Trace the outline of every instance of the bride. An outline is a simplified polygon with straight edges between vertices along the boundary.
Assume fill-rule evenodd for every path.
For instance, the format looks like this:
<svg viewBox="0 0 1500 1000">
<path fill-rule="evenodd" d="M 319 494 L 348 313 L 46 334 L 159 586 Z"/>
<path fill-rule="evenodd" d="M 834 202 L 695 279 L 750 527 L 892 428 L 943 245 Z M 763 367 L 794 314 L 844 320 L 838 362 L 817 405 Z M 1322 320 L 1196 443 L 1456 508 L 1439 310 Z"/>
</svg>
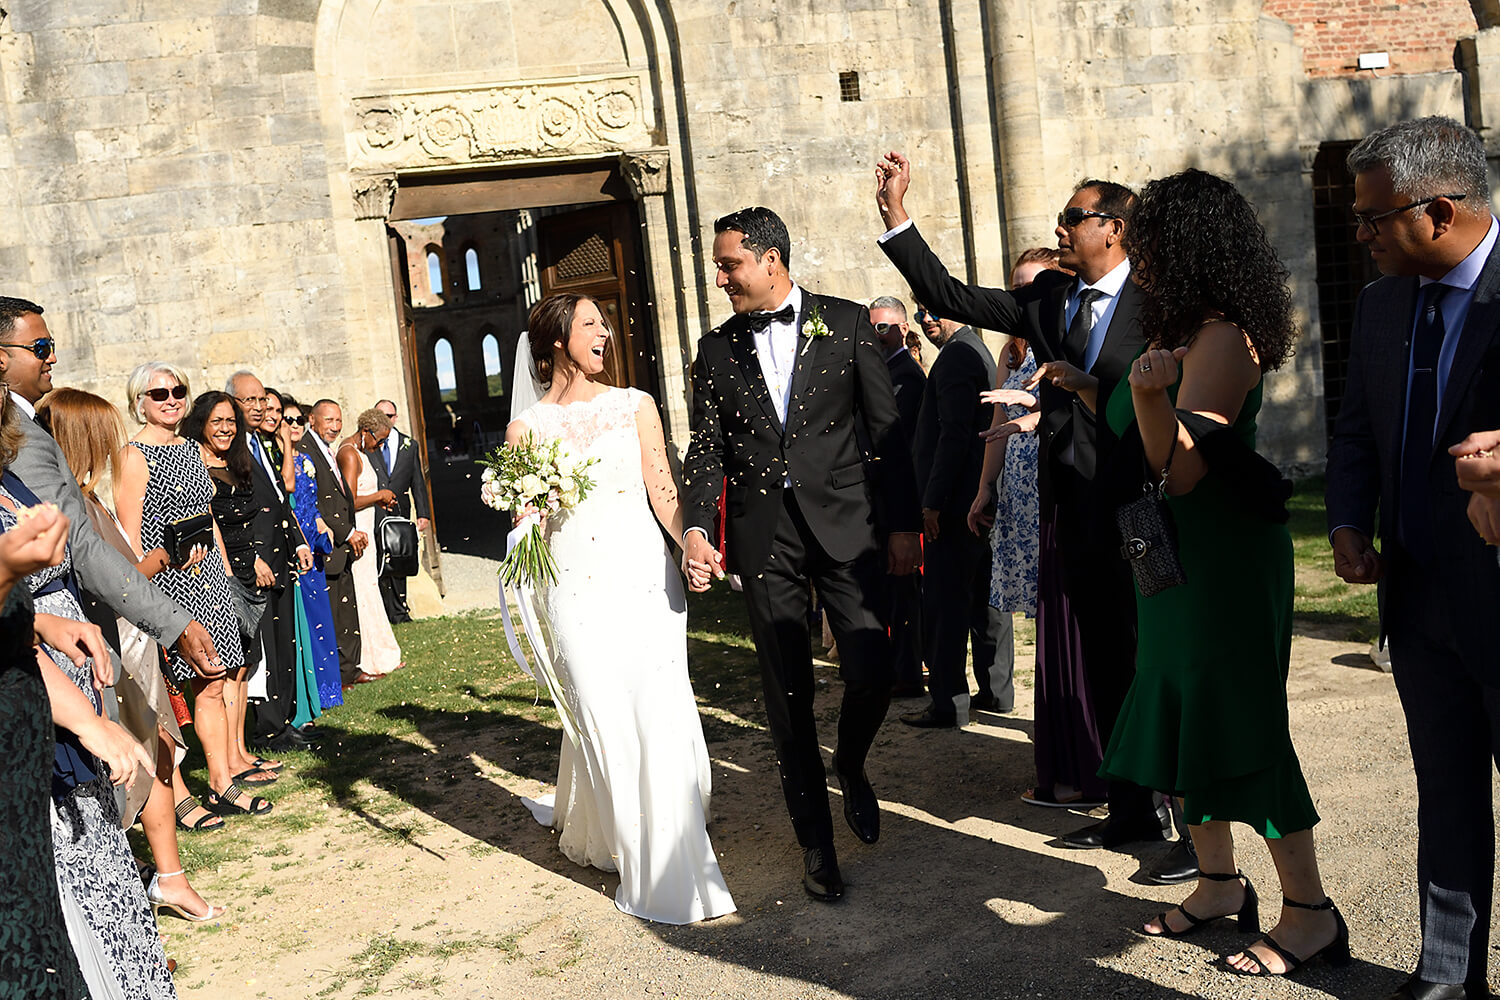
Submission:
<svg viewBox="0 0 1500 1000">
<path fill-rule="evenodd" d="M 655 403 L 647 393 L 597 382 L 611 344 L 611 332 L 595 301 L 583 296 L 558 293 L 539 302 L 529 314 L 530 368 L 542 392 L 541 398 L 516 416 L 507 428 L 506 444 L 559 438 L 580 458 L 592 458 L 593 489 L 580 505 L 550 518 L 548 538 L 560 577 L 543 595 L 556 646 L 556 672 L 579 729 L 581 746 L 563 739 L 552 824 L 564 854 L 575 863 L 620 873 L 615 905 L 626 914 L 678 925 L 731 913 L 735 908 L 705 828 L 711 770 L 686 664 L 686 605 L 681 578 L 651 514 L 673 538 L 681 538 L 682 518 Z"/>
</svg>

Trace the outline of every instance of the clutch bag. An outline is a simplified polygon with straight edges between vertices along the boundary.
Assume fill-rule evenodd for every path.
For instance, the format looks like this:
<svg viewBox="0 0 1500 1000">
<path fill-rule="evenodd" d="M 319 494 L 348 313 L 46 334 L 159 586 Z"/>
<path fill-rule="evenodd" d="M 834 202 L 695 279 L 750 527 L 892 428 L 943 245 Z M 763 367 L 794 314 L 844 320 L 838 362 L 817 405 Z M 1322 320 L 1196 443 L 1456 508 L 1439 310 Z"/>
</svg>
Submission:
<svg viewBox="0 0 1500 1000">
<path fill-rule="evenodd" d="M 1176 525 L 1165 495 L 1171 460 L 1175 452 L 1176 439 L 1157 483 L 1146 482 L 1140 497 L 1122 505 L 1114 513 L 1121 540 L 1120 554 L 1130 565 L 1137 588 L 1142 596 L 1149 597 L 1188 581 L 1180 559 Z"/>
<path fill-rule="evenodd" d="M 200 544 L 210 549 L 214 547 L 212 514 L 208 512 L 204 512 L 169 522 L 163 528 L 163 547 L 168 554 L 170 565 L 181 566 L 188 560 L 194 547 Z"/>
</svg>

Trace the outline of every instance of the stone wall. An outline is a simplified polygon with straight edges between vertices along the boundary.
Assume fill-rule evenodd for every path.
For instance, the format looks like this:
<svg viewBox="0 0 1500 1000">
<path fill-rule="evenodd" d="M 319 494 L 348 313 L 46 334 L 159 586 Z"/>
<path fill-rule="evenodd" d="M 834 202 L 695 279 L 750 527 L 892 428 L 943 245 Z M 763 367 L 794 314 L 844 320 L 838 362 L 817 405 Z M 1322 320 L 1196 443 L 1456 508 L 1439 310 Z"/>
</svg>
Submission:
<svg viewBox="0 0 1500 1000">
<path fill-rule="evenodd" d="M 1474 33 L 1478 27 L 1473 5 L 1467 0 L 1352 0 L 1332 4 L 1321 0 L 1265 0 L 1265 12 L 1294 26 L 1296 42 L 1303 51 L 1305 71 L 1312 78 L 1361 75 L 1356 60 L 1361 53 L 1387 52 L 1390 67 L 1363 73 L 1379 77 L 1441 71 L 1454 69 L 1453 49 L 1459 39 Z"/>
</svg>

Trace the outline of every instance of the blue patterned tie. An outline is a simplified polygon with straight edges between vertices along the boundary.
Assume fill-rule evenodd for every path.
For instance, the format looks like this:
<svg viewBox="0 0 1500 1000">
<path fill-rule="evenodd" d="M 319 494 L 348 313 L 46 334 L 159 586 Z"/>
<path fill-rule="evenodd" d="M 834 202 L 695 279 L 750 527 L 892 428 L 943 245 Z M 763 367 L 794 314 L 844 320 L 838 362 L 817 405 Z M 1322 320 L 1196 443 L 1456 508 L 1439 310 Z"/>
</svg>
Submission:
<svg viewBox="0 0 1500 1000">
<path fill-rule="evenodd" d="M 1407 400 L 1397 517 L 1398 538 L 1406 551 L 1422 562 L 1432 559 L 1434 539 L 1428 475 L 1432 458 L 1438 398 L 1438 365 L 1446 332 L 1441 307 L 1442 299 L 1449 287 L 1433 281 L 1423 288 L 1420 307 L 1410 344 L 1410 387 Z"/>
</svg>

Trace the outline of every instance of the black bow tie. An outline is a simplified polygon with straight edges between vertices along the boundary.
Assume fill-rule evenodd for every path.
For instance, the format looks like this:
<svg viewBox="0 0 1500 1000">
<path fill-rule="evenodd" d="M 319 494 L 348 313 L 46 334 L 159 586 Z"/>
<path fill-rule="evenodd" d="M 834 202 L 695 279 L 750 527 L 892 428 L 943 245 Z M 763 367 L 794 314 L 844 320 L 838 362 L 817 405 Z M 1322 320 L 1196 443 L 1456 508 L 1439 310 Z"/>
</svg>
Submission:
<svg viewBox="0 0 1500 1000">
<path fill-rule="evenodd" d="M 749 314 L 748 319 L 751 330 L 758 333 L 767 329 L 772 322 L 791 323 L 795 320 L 795 311 L 792 305 L 788 304 L 776 312 L 753 312 Z"/>
</svg>

